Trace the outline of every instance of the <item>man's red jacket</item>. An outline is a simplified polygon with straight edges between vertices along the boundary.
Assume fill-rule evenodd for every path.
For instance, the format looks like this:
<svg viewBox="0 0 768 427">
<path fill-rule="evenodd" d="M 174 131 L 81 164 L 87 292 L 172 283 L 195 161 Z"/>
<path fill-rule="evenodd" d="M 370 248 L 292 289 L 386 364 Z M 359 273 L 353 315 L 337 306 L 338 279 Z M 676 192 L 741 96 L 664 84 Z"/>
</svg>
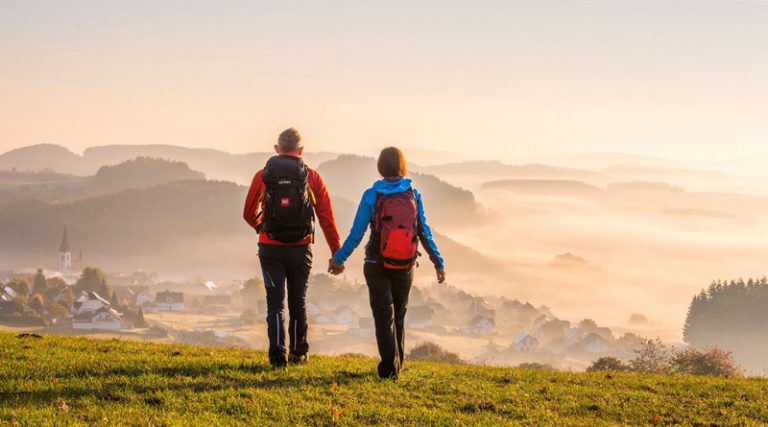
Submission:
<svg viewBox="0 0 768 427">
<path fill-rule="evenodd" d="M 332 254 L 340 248 L 340 238 L 336 226 L 329 194 L 321 177 L 314 169 L 309 168 L 308 184 L 314 196 L 314 210 L 324 234 Z M 264 186 L 262 181 L 263 169 L 258 171 L 254 177 L 245 202 L 243 216 L 246 222 L 255 229 L 260 224 L 259 212 L 263 207 L 263 198 Z M 295 243 L 285 243 L 272 240 L 264 233 L 260 233 L 259 243 L 286 246 L 295 246 L 313 243 L 313 236 L 308 236 L 305 240 Z M 282 155 L 297 156 L 293 154 L 279 154 Z"/>
</svg>

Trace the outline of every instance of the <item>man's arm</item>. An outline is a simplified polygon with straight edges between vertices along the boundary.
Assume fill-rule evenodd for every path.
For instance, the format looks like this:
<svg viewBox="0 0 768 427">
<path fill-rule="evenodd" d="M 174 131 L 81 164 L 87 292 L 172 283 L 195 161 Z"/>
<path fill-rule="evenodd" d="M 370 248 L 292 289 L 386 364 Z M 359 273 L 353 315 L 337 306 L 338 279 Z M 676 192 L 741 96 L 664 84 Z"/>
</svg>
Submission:
<svg viewBox="0 0 768 427">
<path fill-rule="evenodd" d="M 255 174 L 245 202 L 243 214 L 244 219 L 249 225 L 255 229 L 259 225 L 260 221 L 258 217 L 258 212 L 260 208 L 263 186 L 262 178 L 263 170 L 261 170 Z"/>
<path fill-rule="evenodd" d="M 418 236 L 432 263 L 438 271 L 444 270 L 444 261 L 438 249 L 433 237 L 431 229 L 427 223 L 423 203 L 420 194 L 414 190 L 415 197 L 416 197 L 418 213 Z"/>
<path fill-rule="evenodd" d="M 321 177 L 316 171 L 310 170 L 311 175 L 309 185 L 314 195 L 315 201 L 314 209 L 332 255 L 338 251 L 341 245 L 338 231 L 336 225 L 331 202 L 329 194 L 325 185 Z"/>
</svg>

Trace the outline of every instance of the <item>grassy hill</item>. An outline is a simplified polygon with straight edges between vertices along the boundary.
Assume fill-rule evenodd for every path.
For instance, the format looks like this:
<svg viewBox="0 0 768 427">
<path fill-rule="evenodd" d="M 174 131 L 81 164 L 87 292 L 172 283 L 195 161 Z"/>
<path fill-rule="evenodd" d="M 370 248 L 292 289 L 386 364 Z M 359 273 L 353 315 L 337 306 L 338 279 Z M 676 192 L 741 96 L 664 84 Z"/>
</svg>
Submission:
<svg viewBox="0 0 768 427">
<path fill-rule="evenodd" d="M 57 337 L 23 338 L 0 332 L 0 424 L 5 425 L 281 425 L 558 425 L 581 426 L 622 425 L 762 425 L 768 421 L 768 380 L 752 378 L 740 379 L 607 373 L 569 373 L 409 362 L 399 382 L 381 381 L 374 376 L 375 360 L 349 357 L 314 357 L 309 365 L 282 371 L 269 370 L 265 353 L 243 350 Z"/>
</svg>

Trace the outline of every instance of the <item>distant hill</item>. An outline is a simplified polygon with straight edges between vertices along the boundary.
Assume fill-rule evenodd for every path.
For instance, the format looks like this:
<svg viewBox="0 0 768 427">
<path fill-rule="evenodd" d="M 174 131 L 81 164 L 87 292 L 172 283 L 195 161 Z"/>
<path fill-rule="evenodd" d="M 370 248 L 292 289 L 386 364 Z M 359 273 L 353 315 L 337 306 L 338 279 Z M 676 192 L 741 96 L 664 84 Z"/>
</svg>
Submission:
<svg viewBox="0 0 768 427">
<path fill-rule="evenodd" d="M 92 147 L 85 150 L 82 156 L 73 153 L 64 147 L 49 144 L 24 147 L 0 155 L 0 170 L 8 170 L 37 171 L 45 169 L 78 175 L 93 175 L 103 166 L 115 165 L 139 157 L 149 157 L 186 163 L 191 169 L 203 172 L 211 179 L 229 180 L 242 184 L 249 183 L 256 171 L 263 167 L 269 157 L 273 155 L 270 142 L 259 145 L 265 151 L 243 154 L 232 154 L 215 149 L 190 148 L 168 145 L 111 145 Z M 304 156 L 306 162 L 313 167 L 324 161 L 335 158 L 335 154 L 313 152 L 309 146 Z"/>
<path fill-rule="evenodd" d="M 249 184 L 255 173 L 264 166 L 267 160 L 275 153 L 271 151 L 272 143 L 265 143 L 259 147 L 266 151 L 243 154 L 231 154 L 223 151 L 212 149 L 190 148 L 166 145 L 111 145 L 87 148 L 84 153 L 84 157 L 93 164 L 103 165 L 114 164 L 141 156 L 158 158 L 184 162 L 191 168 L 202 172 L 212 179 L 233 181 L 239 184 Z M 315 167 L 322 162 L 337 157 L 331 153 L 316 153 L 309 147 L 305 150 L 304 159 L 310 167 Z"/>
<path fill-rule="evenodd" d="M 560 269 L 589 270 L 598 270 L 598 268 L 589 263 L 587 260 L 582 257 L 573 254 L 569 252 L 555 256 L 549 265 L 552 267 Z"/>
<path fill-rule="evenodd" d="M 425 167 L 420 168 L 421 171 L 441 176 L 446 175 L 482 175 L 486 177 L 490 175 L 506 178 L 569 179 L 574 180 L 596 178 L 601 175 L 597 172 L 586 170 L 561 167 L 557 167 L 540 164 L 510 165 L 495 160 L 488 161 L 472 161 L 452 163 Z"/>
<path fill-rule="evenodd" d="M 634 182 L 625 182 L 615 183 L 608 185 L 607 190 L 612 191 L 635 192 L 647 192 L 670 193 L 680 193 L 685 191 L 683 188 L 675 186 L 662 182 L 656 182 L 636 181 Z"/>
<path fill-rule="evenodd" d="M 447 183 L 435 176 L 416 172 L 408 174 L 413 181 L 414 187 L 422 194 L 428 219 L 436 227 L 471 225 L 473 221 L 480 220 L 484 214 L 482 207 L 477 203 L 472 192 Z M 375 158 L 352 155 L 343 155 L 333 160 L 322 163 L 318 169 L 331 193 L 355 202 L 359 201 L 364 191 L 380 178 L 377 172 Z"/>
<path fill-rule="evenodd" d="M 593 169 L 602 169 L 617 164 L 632 164 L 659 167 L 683 167 L 685 164 L 681 162 L 669 160 L 662 158 L 630 154 L 622 153 L 574 153 L 570 154 L 565 154 L 541 156 L 535 160 L 548 164 L 559 165 L 579 165 L 582 167 Z"/>
<path fill-rule="evenodd" d="M 62 173 L 80 175 L 85 175 L 88 168 L 84 159 L 66 148 L 61 146 L 50 144 L 41 144 L 15 149 L 0 155 L 0 170 L 35 171 L 46 170 L 50 170 Z"/>
<path fill-rule="evenodd" d="M 498 189 L 522 193 L 551 195 L 588 194 L 599 194 L 603 189 L 582 182 L 569 180 L 540 180 L 518 179 L 516 180 L 503 180 L 488 182 L 482 185 L 482 189 Z"/>
<path fill-rule="evenodd" d="M 205 174 L 191 170 L 185 163 L 149 158 L 138 158 L 112 166 L 105 166 L 99 169 L 95 176 L 81 177 L 45 171 L 41 172 L 24 172 L 0 171 L 0 215 L 8 211 L 22 212 L 26 209 L 32 210 L 41 206 L 72 202 L 129 189 L 139 189 L 170 182 L 188 180 L 205 180 Z"/>
<path fill-rule="evenodd" d="M 102 192 L 115 192 L 132 188 L 143 188 L 168 182 L 190 180 L 205 180 L 205 174 L 191 169 L 186 163 L 143 157 L 139 157 L 133 160 L 129 160 L 114 166 L 102 166 L 93 178 L 93 185 Z"/>
</svg>

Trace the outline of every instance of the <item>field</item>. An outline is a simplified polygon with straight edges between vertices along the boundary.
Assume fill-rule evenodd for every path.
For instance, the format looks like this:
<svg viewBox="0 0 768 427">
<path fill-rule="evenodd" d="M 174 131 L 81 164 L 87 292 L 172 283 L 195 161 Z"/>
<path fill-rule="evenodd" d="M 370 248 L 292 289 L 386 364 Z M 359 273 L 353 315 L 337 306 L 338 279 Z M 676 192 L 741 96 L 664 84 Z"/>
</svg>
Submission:
<svg viewBox="0 0 768 427">
<path fill-rule="evenodd" d="M 309 365 L 278 371 L 269 370 L 265 353 L 255 351 L 52 336 L 26 337 L 0 332 L 0 425 L 310 425 L 542 425 L 592 426 L 611 425 L 765 425 L 768 421 L 768 380 L 757 378 L 728 379 L 675 375 L 667 376 L 609 373 L 570 373 L 409 362 L 399 382 L 381 381 L 374 375 L 375 360 L 352 357 L 313 357 Z"/>
</svg>

